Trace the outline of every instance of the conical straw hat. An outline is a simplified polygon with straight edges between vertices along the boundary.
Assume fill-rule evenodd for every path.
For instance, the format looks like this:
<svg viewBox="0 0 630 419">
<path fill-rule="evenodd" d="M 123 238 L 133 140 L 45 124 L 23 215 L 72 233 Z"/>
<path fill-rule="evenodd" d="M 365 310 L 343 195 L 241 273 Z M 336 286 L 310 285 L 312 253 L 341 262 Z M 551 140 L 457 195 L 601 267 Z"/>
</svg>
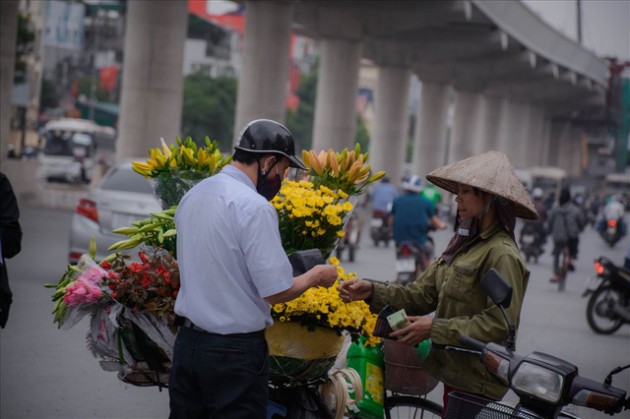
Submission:
<svg viewBox="0 0 630 419">
<path fill-rule="evenodd" d="M 537 219 L 538 215 L 532 203 L 526 190 L 516 175 L 514 169 L 506 155 L 497 151 L 490 151 L 438 168 L 430 173 L 425 177 L 432 183 L 456 195 L 458 191 L 458 184 L 464 184 L 504 198 L 511 201 L 515 204 L 515 216 L 527 219 Z"/>
</svg>

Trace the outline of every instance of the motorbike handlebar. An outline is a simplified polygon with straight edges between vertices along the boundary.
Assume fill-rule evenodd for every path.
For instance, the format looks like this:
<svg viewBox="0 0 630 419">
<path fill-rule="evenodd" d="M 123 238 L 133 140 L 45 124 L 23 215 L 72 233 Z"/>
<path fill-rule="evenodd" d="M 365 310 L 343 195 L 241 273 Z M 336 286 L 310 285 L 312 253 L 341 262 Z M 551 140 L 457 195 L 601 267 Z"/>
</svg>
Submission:
<svg viewBox="0 0 630 419">
<path fill-rule="evenodd" d="M 462 336 L 459 338 L 459 342 L 463 345 L 468 348 L 471 348 L 481 352 L 485 347 L 486 344 L 482 342 L 468 336 Z"/>
<path fill-rule="evenodd" d="M 570 395 L 572 404 L 585 406 L 594 409 L 610 414 L 618 413 L 624 409 L 629 409 L 630 398 L 626 399 L 626 394 L 623 390 L 580 376 L 576 376 L 571 384 Z"/>
</svg>

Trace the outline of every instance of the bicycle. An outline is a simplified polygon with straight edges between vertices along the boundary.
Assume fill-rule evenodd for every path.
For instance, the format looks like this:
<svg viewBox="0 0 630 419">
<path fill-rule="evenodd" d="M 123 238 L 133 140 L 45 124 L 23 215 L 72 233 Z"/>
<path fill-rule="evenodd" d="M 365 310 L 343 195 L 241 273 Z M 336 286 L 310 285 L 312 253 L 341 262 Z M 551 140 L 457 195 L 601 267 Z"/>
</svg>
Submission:
<svg viewBox="0 0 630 419">
<path fill-rule="evenodd" d="M 414 348 L 385 338 L 383 342 L 384 366 L 384 384 L 385 388 L 384 405 L 386 419 L 429 418 L 441 418 L 442 406 L 426 398 L 427 394 L 431 392 L 439 382 L 422 369 L 422 364 L 414 352 Z"/>
<path fill-rule="evenodd" d="M 561 251 L 560 258 L 560 265 L 557 276 L 558 276 L 558 291 L 561 292 L 565 290 L 566 280 L 567 275 L 570 269 L 569 268 L 571 260 L 570 258 L 568 245 L 564 245 Z"/>
</svg>

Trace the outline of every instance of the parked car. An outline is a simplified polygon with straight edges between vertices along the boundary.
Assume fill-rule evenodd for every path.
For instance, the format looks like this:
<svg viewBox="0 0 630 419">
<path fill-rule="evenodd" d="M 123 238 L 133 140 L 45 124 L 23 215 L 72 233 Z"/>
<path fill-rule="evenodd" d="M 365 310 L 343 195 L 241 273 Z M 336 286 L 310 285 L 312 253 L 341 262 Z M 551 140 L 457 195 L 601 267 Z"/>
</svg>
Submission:
<svg viewBox="0 0 630 419">
<path fill-rule="evenodd" d="M 152 186 L 147 179 L 134 172 L 131 167 L 131 161 L 125 161 L 117 164 L 106 173 L 98 185 L 89 191 L 86 196 L 80 198 L 72 218 L 69 243 L 69 263 L 76 263 L 83 254 L 88 252 L 91 239 L 96 238 L 96 259 L 101 260 L 113 252 L 106 250 L 115 242 L 126 239 L 126 236 L 112 233 L 114 229 L 131 225 L 135 221 L 149 217 L 152 212 L 157 212 L 161 210 L 161 206 L 154 194 Z"/>
</svg>

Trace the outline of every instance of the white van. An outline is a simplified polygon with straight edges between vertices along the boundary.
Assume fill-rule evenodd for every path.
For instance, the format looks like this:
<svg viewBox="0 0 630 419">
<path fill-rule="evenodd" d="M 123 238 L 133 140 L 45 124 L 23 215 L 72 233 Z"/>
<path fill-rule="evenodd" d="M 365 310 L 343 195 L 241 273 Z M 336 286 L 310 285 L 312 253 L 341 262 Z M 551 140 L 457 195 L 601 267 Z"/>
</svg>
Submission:
<svg viewBox="0 0 630 419">
<path fill-rule="evenodd" d="M 542 189 L 547 197 L 553 192 L 555 199 L 559 197 L 561 189 L 566 186 L 567 186 L 568 180 L 566 171 L 557 167 L 532 167 L 528 169 L 531 176 L 531 185 L 532 189 L 537 187 Z"/>
<path fill-rule="evenodd" d="M 41 134 L 42 151 L 39 155 L 40 165 L 38 176 L 39 180 L 49 182 L 54 181 L 76 183 L 88 183 L 91 179 L 91 175 L 94 164 L 98 137 L 105 135 L 111 135 L 112 128 L 99 126 L 92 121 L 72 118 L 64 118 L 48 122 L 44 127 Z"/>
</svg>

